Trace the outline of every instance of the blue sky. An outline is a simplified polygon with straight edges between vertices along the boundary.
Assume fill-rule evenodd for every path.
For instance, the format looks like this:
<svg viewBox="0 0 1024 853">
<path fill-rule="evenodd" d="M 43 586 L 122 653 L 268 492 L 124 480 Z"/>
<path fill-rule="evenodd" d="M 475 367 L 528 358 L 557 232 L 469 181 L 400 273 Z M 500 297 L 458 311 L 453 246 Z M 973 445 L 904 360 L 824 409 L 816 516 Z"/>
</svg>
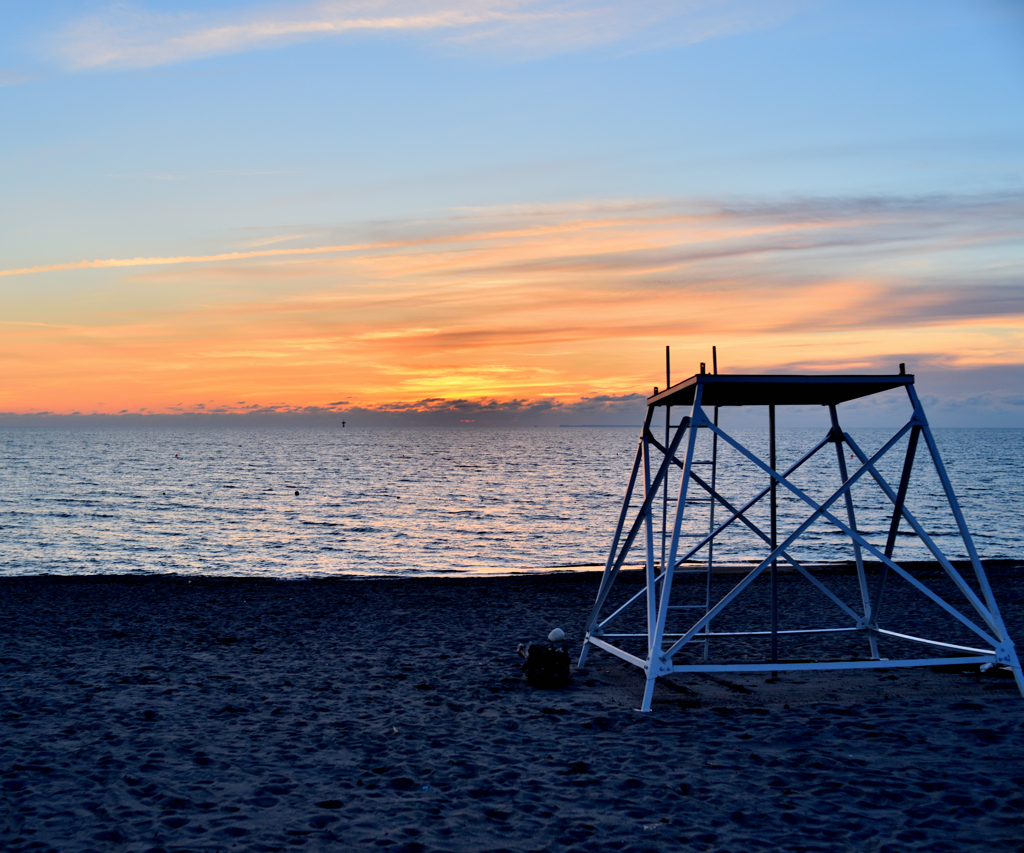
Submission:
<svg viewBox="0 0 1024 853">
<path fill-rule="evenodd" d="M 955 411 L 971 387 L 1000 423 L 1024 425 L 1021 280 L 1024 197 L 1024 6 L 995 2 L 381 2 L 345 3 L 8 3 L 0 13 L 0 271 L 0 321 L 8 326 L 4 373 L 25 377 L 0 394 L 0 411 L 168 412 L 249 404 L 286 410 L 345 401 L 365 408 L 414 405 L 424 399 L 563 401 L 647 389 L 666 342 L 693 368 L 716 340 L 737 369 L 881 369 L 893 359 L 909 361 L 945 389 L 935 403 Z M 261 349 L 237 330 L 237 318 L 259 314 Z M 686 319 L 687 306 L 718 293 L 701 325 Z M 771 320 L 734 328 L 723 319 L 748 311 Z M 627 315 L 629 331 L 617 336 L 609 318 Z M 372 246 L 358 258 L 329 247 Z M 525 327 L 549 330 L 542 340 L 520 334 Z M 545 238 L 523 243 L 521 235 L 539 228 Z M 638 292 L 648 301 L 644 314 L 630 298 Z M 281 249 L 309 254 L 252 256 Z M 323 306 L 345 303 L 337 317 Z"/>
</svg>

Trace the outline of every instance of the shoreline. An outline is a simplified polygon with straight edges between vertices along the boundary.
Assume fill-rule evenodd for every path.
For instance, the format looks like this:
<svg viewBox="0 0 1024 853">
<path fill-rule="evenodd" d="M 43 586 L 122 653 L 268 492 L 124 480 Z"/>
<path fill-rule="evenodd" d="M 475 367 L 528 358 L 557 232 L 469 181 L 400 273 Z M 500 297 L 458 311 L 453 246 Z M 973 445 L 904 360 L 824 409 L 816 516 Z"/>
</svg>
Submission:
<svg viewBox="0 0 1024 853">
<path fill-rule="evenodd" d="M 596 650 L 563 690 L 533 690 L 522 678 L 516 644 L 541 641 L 554 626 L 565 629 L 574 661 L 600 571 L 487 577 L 344 577 L 283 582 L 277 579 L 133 575 L 0 577 L 0 670 L 3 686 L 0 845 L 11 850 L 292 850 L 338 846 L 389 851 L 763 849 L 1018 850 L 1024 810 L 1024 704 L 1011 679 L 962 667 L 847 672 L 680 676 L 659 680 L 652 714 L 636 713 L 644 680 L 640 671 Z M 1017 588 L 1020 563 L 990 567 L 989 576 L 1012 638 L 1024 640 L 1024 603 Z M 915 601 L 894 596 L 922 619 Z"/>
<path fill-rule="evenodd" d="M 581 564 L 577 566 L 550 566 L 538 568 L 481 570 L 469 568 L 463 571 L 408 573 L 391 572 L 371 573 L 341 573 L 330 575 L 277 575 L 199 574 L 145 571 L 127 572 L 0 574 L 0 584 L 10 580 L 49 581 L 96 580 L 169 580 L 252 582 L 333 582 L 399 580 L 471 580 L 595 576 L 595 591 L 604 570 L 604 564 Z M 829 574 L 851 574 L 855 572 L 855 563 L 851 561 L 831 562 L 801 562 L 804 567 L 816 573 Z M 1024 560 L 1004 558 L 988 560 L 981 560 L 986 573 L 1024 572 Z M 941 573 L 942 569 L 934 560 L 924 561 L 901 561 L 900 565 L 910 571 L 927 575 Z M 751 561 L 747 563 L 716 564 L 714 574 L 741 575 L 752 570 L 759 563 Z M 644 571 L 642 563 L 622 566 L 623 576 L 637 575 Z M 965 560 L 951 560 L 952 565 L 960 572 L 972 570 L 971 562 Z M 778 567 L 779 573 L 796 575 L 798 570 L 780 560 Z M 881 565 L 878 561 L 865 559 L 864 566 L 873 570 Z M 703 563 L 693 562 L 684 565 L 702 568 Z"/>
</svg>

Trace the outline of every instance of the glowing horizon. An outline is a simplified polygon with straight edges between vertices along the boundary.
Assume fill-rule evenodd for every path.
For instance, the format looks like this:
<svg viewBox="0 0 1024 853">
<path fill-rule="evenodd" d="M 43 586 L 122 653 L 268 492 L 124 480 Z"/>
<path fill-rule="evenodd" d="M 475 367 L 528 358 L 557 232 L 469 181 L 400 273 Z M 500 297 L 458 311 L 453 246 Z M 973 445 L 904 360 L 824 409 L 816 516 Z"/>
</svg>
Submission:
<svg viewBox="0 0 1024 853">
<path fill-rule="evenodd" d="M 990 250 L 1013 251 L 1024 225 L 993 236 L 992 224 L 1024 212 L 1024 197 L 957 200 L 894 212 L 848 202 L 809 216 L 808 205 L 726 212 L 638 202 L 594 205 L 592 210 L 480 211 L 470 220 L 439 218 L 429 233 L 388 241 L 107 262 L 119 275 L 105 282 L 108 305 L 69 306 L 67 311 L 90 322 L 53 322 L 41 324 L 7 319 L 4 350 L 24 365 L 66 365 L 56 380 L 27 368 L 0 392 L 0 409 L 11 411 L 167 412 L 185 410 L 247 411 L 252 407 L 321 407 L 343 396 L 348 404 L 374 408 L 426 398 L 561 399 L 646 390 L 662 345 L 673 344 L 680 363 L 695 368 L 713 342 L 739 372 L 801 362 L 810 368 L 906 360 L 954 350 L 949 366 L 1013 363 L 1021 341 L 1024 298 L 1010 285 L 963 291 L 949 281 L 871 273 L 878 253 L 896 254 L 901 265 L 935 264 L 935 254 L 947 255 L 946 268 L 984 242 Z M 65 276 L 96 267 L 91 261 L 33 273 Z M 958 209 L 988 212 L 983 221 L 955 222 Z M 71 388 L 60 407 L 51 403 L 56 387 Z M 174 300 L 192 290 L 201 294 L 176 307 Z M 267 281 L 256 293 L 237 282 Z M 848 270 L 845 277 L 826 278 L 838 265 Z"/>
</svg>

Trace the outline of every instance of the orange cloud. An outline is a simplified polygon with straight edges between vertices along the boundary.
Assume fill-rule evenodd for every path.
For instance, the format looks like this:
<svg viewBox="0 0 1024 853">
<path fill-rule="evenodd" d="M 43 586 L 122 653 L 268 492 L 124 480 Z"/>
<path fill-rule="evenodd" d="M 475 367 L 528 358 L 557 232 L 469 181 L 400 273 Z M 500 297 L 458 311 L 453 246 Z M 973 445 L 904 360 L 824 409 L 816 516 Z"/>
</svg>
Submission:
<svg viewBox="0 0 1024 853">
<path fill-rule="evenodd" d="M 0 411 L 174 411 L 192 406 L 318 406 L 344 398 L 353 405 L 376 406 L 430 398 L 563 399 L 641 391 L 664 382 L 659 367 L 664 344 L 671 344 L 679 376 L 692 372 L 716 343 L 724 368 L 749 371 L 793 362 L 860 364 L 891 351 L 912 362 L 913 353 L 956 352 L 969 364 L 1021 363 L 1024 301 L 1019 286 L 994 274 L 968 282 L 936 271 L 970 266 L 958 256 L 1013 253 L 1021 243 L 1020 199 L 969 200 L 972 216 L 960 216 L 958 199 L 880 205 L 870 201 L 724 209 L 660 202 L 482 211 L 393 226 L 394 239 L 174 257 L 71 262 L 4 271 L 1 364 L 9 380 L 0 389 Z M 87 269 L 102 277 L 86 291 L 74 282 Z"/>
</svg>

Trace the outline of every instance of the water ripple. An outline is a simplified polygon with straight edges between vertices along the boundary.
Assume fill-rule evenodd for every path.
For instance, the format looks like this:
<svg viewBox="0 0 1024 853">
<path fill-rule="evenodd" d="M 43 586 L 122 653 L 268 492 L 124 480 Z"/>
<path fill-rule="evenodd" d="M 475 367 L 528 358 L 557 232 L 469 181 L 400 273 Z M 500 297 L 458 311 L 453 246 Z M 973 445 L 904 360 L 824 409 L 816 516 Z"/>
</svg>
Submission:
<svg viewBox="0 0 1024 853">
<path fill-rule="evenodd" d="M 361 574 L 475 573 L 603 564 L 636 447 L 636 429 L 379 430 L 249 429 L 4 429 L 0 430 L 0 574 L 138 572 L 166 572 L 286 577 Z M 983 558 L 1019 558 L 1024 430 L 936 430 L 936 436 Z M 922 445 L 908 504 L 940 545 L 958 559 L 964 550 Z M 718 484 L 721 493 L 736 501 L 767 484 L 765 476 L 723 449 Z M 793 554 L 808 561 L 849 559 L 853 553 L 839 532 L 819 521 Z M 889 528 L 878 488 L 867 482 L 854 493 L 858 527 L 882 547 Z M 828 447 L 794 478 L 809 495 L 822 499 L 838 486 L 834 452 Z M 715 549 L 721 560 L 759 560 L 765 549 L 754 536 L 738 528 Z M 795 460 L 821 437 L 817 431 L 793 430 L 780 437 L 780 468 Z M 802 504 L 789 493 L 779 493 L 779 526 L 784 535 L 806 516 Z M 927 558 L 928 553 L 903 525 L 896 557 Z M 682 529 L 693 538 L 707 530 L 706 507 L 695 504 Z M 850 431 L 869 454 L 891 435 L 881 430 Z M 742 430 L 735 435 L 759 454 L 767 454 L 764 435 Z M 900 458 L 894 455 L 880 469 L 892 484 L 898 483 Z M 767 531 L 767 504 L 749 513 L 752 521 Z M 697 459 L 710 453 L 703 435 Z M 839 502 L 836 514 L 845 520 L 845 506 Z"/>
</svg>

